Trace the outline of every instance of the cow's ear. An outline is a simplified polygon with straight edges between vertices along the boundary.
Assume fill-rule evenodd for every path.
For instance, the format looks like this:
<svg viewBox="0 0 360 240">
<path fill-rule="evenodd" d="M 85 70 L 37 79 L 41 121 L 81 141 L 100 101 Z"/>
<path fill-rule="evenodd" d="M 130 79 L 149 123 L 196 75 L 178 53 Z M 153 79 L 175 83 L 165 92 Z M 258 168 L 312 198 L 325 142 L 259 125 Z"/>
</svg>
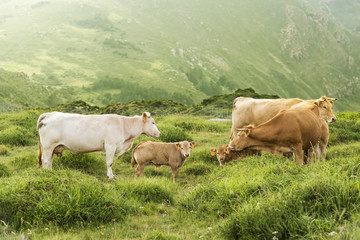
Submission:
<svg viewBox="0 0 360 240">
<path fill-rule="evenodd" d="M 225 153 L 228 154 L 230 153 L 230 151 L 229 147 L 227 147 Z"/>
<path fill-rule="evenodd" d="M 320 104 L 320 100 L 315 100 L 314 103 L 315 105 L 320 106 L 321 102 Z"/>
<path fill-rule="evenodd" d="M 248 137 L 250 135 L 252 128 L 247 128 L 243 131 L 245 132 L 245 136 Z"/>
<path fill-rule="evenodd" d="M 145 111 L 142 115 L 142 118 L 144 122 L 146 122 L 147 116 L 146 112 Z"/>
<path fill-rule="evenodd" d="M 191 148 L 194 148 L 196 143 L 194 142 L 189 143 L 191 144 Z"/>
<path fill-rule="evenodd" d="M 180 150 L 181 146 L 180 148 L 180 143 L 176 142 L 178 143 L 175 143 L 177 150 Z"/>
<path fill-rule="evenodd" d="M 214 156 L 216 154 L 216 150 L 214 149 L 209 150 L 211 151 L 211 156 Z"/>
</svg>

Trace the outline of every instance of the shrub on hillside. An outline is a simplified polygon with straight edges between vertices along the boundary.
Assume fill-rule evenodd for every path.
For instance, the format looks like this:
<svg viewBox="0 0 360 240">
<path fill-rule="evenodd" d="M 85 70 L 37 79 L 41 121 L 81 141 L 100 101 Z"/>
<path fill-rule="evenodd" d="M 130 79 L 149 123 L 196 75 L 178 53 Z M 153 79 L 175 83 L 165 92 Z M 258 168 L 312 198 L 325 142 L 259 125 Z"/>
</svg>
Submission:
<svg viewBox="0 0 360 240">
<path fill-rule="evenodd" d="M 185 141 L 185 140 L 189 141 L 193 141 L 193 138 L 182 129 L 178 127 L 170 126 L 172 125 L 169 125 L 165 126 L 159 126 L 159 129 L 161 133 L 160 136 L 159 140 L 163 141 L 164 142 L 174 142 Z"/>
<path fill-rule="evenodd" d="M 219 132 L 223 131 L 222 127 L 213 122 L 209 122 L 205 120 L 189 119 L 190 120 L 177 122 L 174 124 L 176 127 L 180 127 L 182 129 L 189 131 L 202 131 Z"/>
<path fill-rule="evenodd" d="M 2 144 L 6 144 L 16 146 L 23 146 L 32 144 L 36 144 L 37 138 L 34 138 L 31 133 L 30 133 L 25 129 L 21 127 L 17 126 L 10 126 L 9 128 L 5 129 L 0 132 L 0 143 Z"/>
<path fill-rule="evenodd" d="M 115 199 L 111 197 L 109 190 L 102 184 L 94 178 L 83 174 L 71 171 L 43 171 L 36 170 L 28 172 L 26 175 L 10 177 L 5 181 L 0 179 L 0 217 L 6 224 L 16 229 L 23 229 L 41 226 L 54 225 L 65 228 L 81 227 L 89 225 L 96 226 L 113 221 L 121 221 L 131 211 L 126 201 L 118 195 Z"/>
</svg>

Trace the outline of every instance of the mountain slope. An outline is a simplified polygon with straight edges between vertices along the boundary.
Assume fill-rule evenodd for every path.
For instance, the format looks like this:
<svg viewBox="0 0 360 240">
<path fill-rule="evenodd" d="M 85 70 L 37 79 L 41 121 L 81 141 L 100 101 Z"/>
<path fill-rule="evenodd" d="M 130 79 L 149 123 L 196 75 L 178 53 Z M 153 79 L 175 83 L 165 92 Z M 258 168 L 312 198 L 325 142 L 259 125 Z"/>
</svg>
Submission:
<svg viewBox="0 0 360 240">
<path fill-rule="evenodd" d="M 220 2 L 212 0 L 184 1 L 176 0 L 172 1 L 158 0 L 120 1 L 106 0 L 69 2 L 64 0 L 53 1 L 23 0 L 1 1 L 0 40 L 0 66 L 8 71 L 23 72 L 33 81 L 45 86 L 55 87 L 67 96 L 67 100 L 83 99 L 93 104 L 104 105 L 114 102 L 125 102 L 135 99 L 169 99 L 188 104 L 197 103 L 208 96 L 232 92 L 236 88 L 253 88 L 258 92 L 278 95 L 284 97 L 317 98 L 322 95 L 338 98 L 337 110 L 360 110 L 360 86 L 359 81 L 360 59 L 360 37 L 345 29 L 332 18 L 329 13 L 299 0 L 254 1 L 246 0 L 241 1 L 229 0 Z M 65 101 L 59 98 L 56 103 Z"/>
</svg>

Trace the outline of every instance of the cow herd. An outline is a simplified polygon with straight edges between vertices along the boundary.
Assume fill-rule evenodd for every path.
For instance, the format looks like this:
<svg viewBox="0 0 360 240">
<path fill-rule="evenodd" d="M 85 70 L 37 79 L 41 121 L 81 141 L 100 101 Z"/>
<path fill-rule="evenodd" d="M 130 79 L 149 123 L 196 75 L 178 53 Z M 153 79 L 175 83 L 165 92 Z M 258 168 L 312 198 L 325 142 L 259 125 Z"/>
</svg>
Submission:
<svg viewBox="0 0 360 240">
<path fill-rule="evenodd" d="M 287 99 L 258 99 L 237 97 L 234 102 L 232 113 L 232 126 L 229 144 L 211 150 L 212 156 L 216 154 L 220 165 L 240 157 L 251 155 L 261 155 L 261 150 L 290 157 L 295 156 L 297 164 L 311 163 L 314 154 L 316 159 L 325 158 L 329 134 L 327 123 L 337 121 L 331 109 L 335 99 L 325 97 L 315 100 Z M 54 153 L 61 156 L 63 150 L 68 150 L 78 154 L 99 151 L 104 151 L 106 155 L 107 176 L 110 180 L 115 177 L 112 171 L 113 158 L 121 155 L 132 147 L 133 141 L 142 134 L 155 138 L 160 137 L 160 132 L 156 126 L 154 120 L 148 112 L 144 112 L 141 116 L 127 117 L 114 114 L 96 115 L 86 115 L 55 112 L 41 114 L 37 120 L 37 127 L 39 135 L 38 168 L 42 166 L 47 169 L 51 169 Z M 131 162 L 133 168 L 136 162 L 135 176 L 141 176 L 147 163 L 151 163 L 156 166 L 165 165 L 170 166 L 175 183 L 179 169 L 190 155 L 190 150 L 195 147 L 195 142 L 184 141 L 173 143 L 153 142 L 148 141 L 138 143 L 133 150 Z"/>
</svg>

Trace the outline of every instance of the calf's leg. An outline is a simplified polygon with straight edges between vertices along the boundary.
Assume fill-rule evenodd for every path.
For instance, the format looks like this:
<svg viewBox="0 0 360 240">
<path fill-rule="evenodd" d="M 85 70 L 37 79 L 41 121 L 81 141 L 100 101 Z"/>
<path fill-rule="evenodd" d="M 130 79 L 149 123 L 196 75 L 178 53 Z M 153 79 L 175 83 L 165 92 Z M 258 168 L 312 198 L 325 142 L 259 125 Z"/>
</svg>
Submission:
<svg viewBox="0 0 360 240">
<path fill-rule="evenodd" d="M 176 181 L 177 176 L 179 171 L 179 168 L 175 167 L 171 167 L 173 178 L 173 183 L 177 182 Z"/>
<path fill-rule="evenodd" d="M 147 164 L 143 164 L 138 162 L 138 164 L 135 170 L 135 175 L 138 177 L 142 176 L 144 171 L 144 169 L 146 165 Z"/>
</svg>

